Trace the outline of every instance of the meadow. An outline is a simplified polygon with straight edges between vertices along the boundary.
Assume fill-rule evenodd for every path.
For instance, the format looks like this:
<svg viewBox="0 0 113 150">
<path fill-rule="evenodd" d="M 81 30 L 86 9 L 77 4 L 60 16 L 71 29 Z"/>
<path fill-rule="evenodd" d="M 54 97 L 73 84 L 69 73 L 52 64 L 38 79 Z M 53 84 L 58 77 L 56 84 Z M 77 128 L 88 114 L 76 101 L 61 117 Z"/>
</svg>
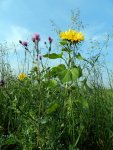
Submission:
<svg viewBox="0 0 113 150">
<path fill-rule="evenodd" d="M 113 83 L 108 69 L 106 68 L 109 85 L 105 86 L 101 60 L 101 53 L 96 54 L 88 59 L 84 58 L 80 50 L 79 50 L 83 42 L 85 42 L 85 37 L 83 33 L 75 29 L 71 29 L 59 32 L 59 39 L 58 43 L 61 51 L 58 53 L 52 51 L 52 45 L 54 41 L 50 36 L 47 42 L 44 43 L 47 49 L 47 54 L 42 55 L 39 47 L 40 43 L 40 34 L 34 34 L 31 41 L 33 44 L 33 50 L 29 48 L 28 42 L 19 40 L 19 42 L 25 52 L 25 63 L 27 63 L 27 54 L 31 59 L 32 67 L 27 71 L 28 64 L 18 75 L 14 74 L 10 65 L 7 61 L 8 54 L 1 46 L 0 51 L 0 72 L 1 76 L 0 85 L 0 149 L 3 150 L 113 150 L 113 88 L 112 90 Z M 59 59 L 60 60 L 58 65 L 48 65 L 50 60 L 55 61 Z"/>
</svg>

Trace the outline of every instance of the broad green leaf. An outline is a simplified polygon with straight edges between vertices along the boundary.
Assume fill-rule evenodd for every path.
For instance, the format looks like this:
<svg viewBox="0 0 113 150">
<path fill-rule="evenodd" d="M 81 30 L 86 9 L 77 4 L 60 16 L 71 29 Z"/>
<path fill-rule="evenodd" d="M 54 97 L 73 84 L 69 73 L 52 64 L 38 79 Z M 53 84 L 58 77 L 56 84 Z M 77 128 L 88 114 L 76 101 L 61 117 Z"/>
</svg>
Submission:
<svg viewBox="0 0 113 150">
<path fill-rule="evenodd" d="M 67 44 L 67 40 L 62 40 L 61 39 L 60 44 L 64 46 L 65 45 Z"/>
<path fill-rule="evenodd" d="M 62 71 L 58 74 L 59 79 L 63 82 L 68 82 L 72 80 L 72 75 L 70 71 L 71 70 L 66 69 Z"/>
<path fill-rule="evenodd" d="M 62 82 L 68 82 L 72 80 L 72 75 L 70 71 L 71 70 L 66 70 L 62 72 L 63 77 Z M 65 73 L 65 74 L 64 75 L 64 73 Z"/>
<path fill-rule="evenodd" d="M 79 72 L 78 68 L 73 68 L 72 70 L 71 68 L 72 78 L 73 81 L 79 78 Z"/>
<path fill-rule="evenodd" d="M 53 59 L 62 58 L 62 54 L 63 56 L 62 52 L 61 54 L 51 53 L 53 54 L 47 54 L 43 55 L 43 57 Z"/>
<path fill-rule="evenodd" d="M 58 74 L 59 79 L 63 82 L 75 81 L 76 80 L 80 77 L 82 76 L 82 71 L 80 67 L 73 67 L 75 68 L 67 69 L 66 69 L 62 71 Z"/>
<path fill-rule="evenodd" d="M 60 72 L 66 69 L 66 66 L 63 64 L 59 64 L 61 65 L 56 66 L 58 72 Z"/>
<path fill-rule="evenodd" d="M 72 79 L 73 81 L 79 78 L 80 76 L 81 78 L 82 72 L 82 71 L 80 67 L 75 67 L 77 68 L 73 68 L 70 70 L 72 74 Z"/>
<path fill-rule="evenodd" d="M 58 76 L 58 74 L 62 71 L 66 69 L 65 65 L 64 64 L 60 64 L 60 65 L 50 68 L 52 69 L 46 74 L 47 78 L 49 76 L 53 76 L 54 77 Z"/>
</svg>

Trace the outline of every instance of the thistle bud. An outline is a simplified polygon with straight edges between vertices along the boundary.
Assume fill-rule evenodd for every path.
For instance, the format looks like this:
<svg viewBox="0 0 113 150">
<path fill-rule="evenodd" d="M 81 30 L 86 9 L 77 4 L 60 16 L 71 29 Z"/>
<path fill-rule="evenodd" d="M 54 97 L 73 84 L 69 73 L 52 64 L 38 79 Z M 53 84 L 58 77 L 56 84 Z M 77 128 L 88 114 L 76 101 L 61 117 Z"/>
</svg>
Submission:
<svg viewBox="0 0 113 150">
<path fill-rule="evenodd" d="M 23 46 L 27 47 L 28 45 L 29 44 L 25 41 L 23 41 L 22 44 Z"/>
<path fill-rule="evenodd" d="M 49 43 L 51 44 L 53 40 L 51 37 L 48 37 Z"/>
<path fill-rule="evenodd" d="M 37 56 L 39 60 L 42 60 L 42 55 L 41 54 L 37 54 L 39 55 Z"/>
</svg>

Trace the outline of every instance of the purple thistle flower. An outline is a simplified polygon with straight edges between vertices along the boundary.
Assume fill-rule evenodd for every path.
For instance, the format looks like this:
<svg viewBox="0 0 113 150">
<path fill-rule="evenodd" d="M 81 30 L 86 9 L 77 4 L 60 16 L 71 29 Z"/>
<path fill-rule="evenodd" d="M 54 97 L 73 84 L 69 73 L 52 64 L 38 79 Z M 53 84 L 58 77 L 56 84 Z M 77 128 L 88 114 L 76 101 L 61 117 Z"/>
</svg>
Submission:
<svg viewBox="0 0 113 150">
<path fill-rule="evenodd" d="M 35 42 L 35 37 L 32 37 L 32 41 Z"/>
<path fill-rule="evenodd" d="M 29 44 L 25 41 L 23 41 L 22 44 L 23 46 L 27 47 L 28 45 Z"/>
<path fill-rule="evenodd" d="M 40 35 L 39 34 L 35 34 L 35 39 L 38 41 L 40 41 Z"/>
<path fill-rule="evenodd" d="M 51 37 L 48 37 L 49 43 L 51 44 L 53 40 Z"/>
<path fill-rule="evenodd" d="M 39 42 L 40 40 L 40 35 L 36 33 L 35 33 L 32 38 L 32 41 L 35 42 Z"/>
<path fill-rule="evenodd" d="M 39 55 L 37 56 L 39 60 L 42 60 L 42 55 L 41 54 L 37 54 Z"/>
</svg>

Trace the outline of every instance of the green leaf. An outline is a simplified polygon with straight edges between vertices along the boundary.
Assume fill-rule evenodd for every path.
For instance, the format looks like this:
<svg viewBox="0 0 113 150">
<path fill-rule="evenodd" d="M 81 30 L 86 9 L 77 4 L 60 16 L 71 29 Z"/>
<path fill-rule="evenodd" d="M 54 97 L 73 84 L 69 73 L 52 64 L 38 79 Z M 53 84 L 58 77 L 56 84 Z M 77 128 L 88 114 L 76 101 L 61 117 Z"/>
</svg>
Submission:
<svg viewBox="0 0 113 150">
<path fill-rule="evenodd" d="M 89 105 L 87 100 L 84 99 L 82 102 L 83 108 L 85 109 L 89 109 Z"/>
<path fill-rule="evenodd" d="M 79 102 L 81 103 L 83 110 L 84 112 L 84 110 L 88 110 L 89 109 L 89 105 L 87 100 L 81 97 L 80 99 L 79 97 Z"/>
<path fill-rule="evenodd" d="M 73 81 L 79 78 L 79 70 L 77 68 L 73 68 L 72 70 L 71 68 L 72 78 Z"/>
<path fill-rule="evenodd" d="M 57 103 L 52 104 L 47 110 L 48 115 L 49 114 L 54 112 L 59 108 L 59 104 Z"/>
<path fill-rule="evenodd" d="M 60 65 L 53 67 L 51 69 L 46 75 L 46 77 L 50 76 L 51 77 L 57 77 L 59 73 L 60 72 L 66 69 L 65 65 L 64 64 L 60 64 Z"/>
<path fill-rule="evenodd" d="M 66 48 L 62 48 L 62 51 L 64 51 L 68 53 L 71 53 L 73 51 L 71 50 Z"/>
<path fill-rule="evenodd" d="M 82 75 L 82 70 L 80 66 L 77 67 L 79 71 L 79 77 L 83 76 Z"/>
<path fill-rule="evenodd" d="M 56 67 L 58 72 L 60 72 L 66 69 L 66 66 L 63 64 L 61 64 Z"/>
<path fill-rule="evenodd" d="M 70 69 L 66 69 L 62 71 L 58 74 L 59 79 L 63 82 L 75 81 L 76 80 L 80 77 L 82 76 L 82 71 L 80 67 L 78 66 L 79 67 L 75 67 Z"/>
<path fill-rule="evenodd" d="M 43 55 L 43 57 L 53 59 L 62 58 L 63 53 L 59 54 L 53 53 L 51 54 L 47 54 Z"/>
<path fill-rule="evenodd" d="M 80 67 L 75 67 L 77 68 L 73 68 L 70 70 L 72 74 L 72 79 L 73 81 L 77 79 L 82 76 L 82 71 Z"/>
<path fill-rule="evenodd" d="M 57 86 L 57 81 L 55 80 L 50 80 L 48 86 L 52 88 Z"/>
<path fill-rule="evenodd" d="M 60 44 L 64 46 L 65 45 L 67 44 L 67 40 L 62 40 L 61 39 Z"/>
<path fill-rule="evenodd" d="M 66 70 L 64 70 L 59 74 L 59 78 L 63 81 L 61 82 L 68 82 L 72 80 L 72 75 L 70 71 L 70 70 L 65 69 Z"/>
<path fill-rule="evenodd" d="M 77 59 L 82 60 L 84 59 L 79 52 L 76 56 Z"/>
</svg>

